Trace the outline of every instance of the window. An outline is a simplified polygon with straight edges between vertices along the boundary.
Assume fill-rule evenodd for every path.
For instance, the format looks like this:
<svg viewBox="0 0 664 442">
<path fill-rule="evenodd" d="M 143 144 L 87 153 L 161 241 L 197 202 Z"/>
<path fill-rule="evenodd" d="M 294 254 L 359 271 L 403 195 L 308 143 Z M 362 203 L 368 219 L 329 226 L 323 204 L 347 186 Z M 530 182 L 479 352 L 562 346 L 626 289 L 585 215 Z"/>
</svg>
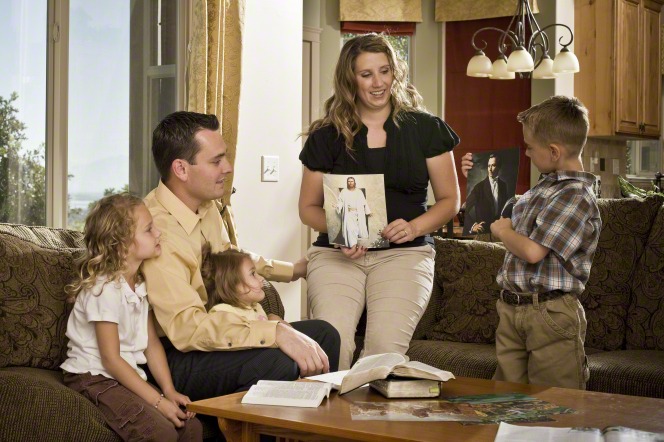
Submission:
<svg viewBox="0 0 664 442">
<path fill-rule="evenodd" d="M 387 40 L 388 40 L 395 50 L 400 58 L 406 61 L 410 69 L 411 36 L 407 35 L 386 35 Z M 359 33 L 342 33 L 342 45 L 348 40 L 358 35 L 362 35 Z"/>
<path fill-rule="evenodd" d="M 407 63 L 409 68 L 409 74 L 412 78 L 412 59 L 411 55 L 412 41 L 417 25 L 413 22 L 359 22 L 341 21 L 341 27 L 342 45 L 348 40 L 358 35 L 372 32 L 384 34 L 397 53 L 397 55 Z"/>
<path fill-rule="evenodd" d="M 626 160 L 627 174 L 636 177 L 645 177 L 650 179 L 654 178 L 655 173 L 662 170 L 662 142 L 659 140 L 631 140 L 627 142 L 627 156 Z"/>
<path fill-rule="evenodd" d="M 8 0 L 3 3 L 0 19 L 0 60 L 4 61 L 0 72 L 0 222 L 40 225 L 46 224 L 46 171 L 45 167 L 46 113 L 46 35 L 47 13 L 46 2 L 26 2 L 22 0 Z"/>
<path fill-rule="evenodd" d="M 192 2 L 173 0 L 142 0 L 117 4 L 103 0 L 80 0 L 37 2 L 5 0 L 0 18 L 0 54 L 5 62 L 0 70 L 0 222 L 49 225 L 80 229 L 91 204 L 106 193 L 128 189 L 139 195 L 145 195 L 158 181 L 150 150 L 151 132 L 157 122 L 167 114 L 183 107 L 184 52 L 187 11 Z"/>
<path fill-rule="evenodd" d="M 130 6 L 128 2 L 112 3 L 96 0 L 70 0 L 69 25 L 68 157 L 68 206 L 67 227 L 81 230 L 90 204 L 104 195 L 128 187 L 129 144 L 129 124 L 130 118 L 129 87 Z"/>
</svg>

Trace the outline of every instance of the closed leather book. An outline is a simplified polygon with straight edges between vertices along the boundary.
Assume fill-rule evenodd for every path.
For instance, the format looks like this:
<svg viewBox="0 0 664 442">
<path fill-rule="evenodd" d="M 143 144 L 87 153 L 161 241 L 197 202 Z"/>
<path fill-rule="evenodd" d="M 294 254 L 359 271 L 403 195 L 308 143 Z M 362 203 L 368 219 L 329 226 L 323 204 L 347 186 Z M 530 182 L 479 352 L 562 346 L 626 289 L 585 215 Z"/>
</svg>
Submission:
<svg viewBox="0 0 664 442">
<path fill-rule="evenodd" d="M 414 398 L 435 397 L 439 396 L 441 389 L 439 381 L 422 379 L 411 379 L 389 378 L 385 379 L 371 381 L 369 385 L 387 398 Z"/>
</svg>

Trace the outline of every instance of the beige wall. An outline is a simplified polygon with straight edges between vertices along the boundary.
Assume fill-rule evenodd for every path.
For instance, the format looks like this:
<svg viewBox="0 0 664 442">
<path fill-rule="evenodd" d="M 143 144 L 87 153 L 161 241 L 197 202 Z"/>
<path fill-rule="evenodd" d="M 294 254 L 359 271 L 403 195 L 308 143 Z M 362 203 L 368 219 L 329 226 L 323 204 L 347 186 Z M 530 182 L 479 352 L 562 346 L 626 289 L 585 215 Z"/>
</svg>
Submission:
<svg viewBox="0 0 664 442">
<path fill-rule="evenodd" d="M 243 43 L 242 76 L 239 123 L 238 148 L 235 167 L 234 187 L 238 190 L 232 201 L 240 234 L 239 241 L 242 247 L 270 258 L 293 261 L 300 257 L 300 222 L 297 209 L 301 169 L 298 157 L 300 142 L 296 137 L 300 131 L 302 90 L 302 3 L 289 0 L 247 0 Z M 286 306 L 286 320 L 300 320 L 300 282 L 286 284 L 275 284 Z M 278 155 L 280 159 L 280 178 L 278 182 L 260 182 L 261 155 Z"/>
</svg>

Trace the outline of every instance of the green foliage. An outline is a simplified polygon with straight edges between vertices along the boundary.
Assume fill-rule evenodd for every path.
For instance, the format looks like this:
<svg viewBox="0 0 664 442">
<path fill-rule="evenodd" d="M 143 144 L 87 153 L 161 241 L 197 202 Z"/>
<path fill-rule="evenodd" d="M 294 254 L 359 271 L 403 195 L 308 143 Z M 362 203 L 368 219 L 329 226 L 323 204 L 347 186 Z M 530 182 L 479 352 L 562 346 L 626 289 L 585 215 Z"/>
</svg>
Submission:
<svg viewBox="0 0 664 442">
<path fill-rule="evenodd" d="M 0 95 L 0 222 L 19 223 L 33 225 L 46 225 L 46 185 L 45 162 L 45 146 L 43 142 L 38 148 L 30 150 L 22 150 L 22 143 L 26 138 L 25 133 L 26 125 L 17 118 L 18 109 L 13 104 L 19 97 L 14 91 L 8 100 Z"/>
<path fill-rule="evenodd" d="M 23 149 L 23 142 L 27 139 L 25 135 L 26 125 L 17 118 L 18 110 L 14 104 L 18 98 L 18 94 L 14 92 L 8 99 L 0 96 L 0 222 L 25 224 L 30 225 L 46 225 L 46 197 L 45 143 L 41 143 L 37 149 Z M 68 208 L 68 228 L 83 230 L 85 216 L 96 201 L 90 203 L 88 209 L 78 208 Z M 120 189 L 108 188 L 104 190 L 104 196 L 114 193 L 128 191 L 128 183 Z M 68 175 L 69 180 L 74 176 Z"/>
<path fill-rule="evenodd" d="M 652 195 L 659 195 L 664 196 L 664 193 L 657 192 L 655 187 L 653 184 L 653 190 L 645 190 L 635 186 L 621 176 L 618 176 L 618 181 L 619 187 L 623 196 L 633 198 L 645 198 Z"/>
</svg>

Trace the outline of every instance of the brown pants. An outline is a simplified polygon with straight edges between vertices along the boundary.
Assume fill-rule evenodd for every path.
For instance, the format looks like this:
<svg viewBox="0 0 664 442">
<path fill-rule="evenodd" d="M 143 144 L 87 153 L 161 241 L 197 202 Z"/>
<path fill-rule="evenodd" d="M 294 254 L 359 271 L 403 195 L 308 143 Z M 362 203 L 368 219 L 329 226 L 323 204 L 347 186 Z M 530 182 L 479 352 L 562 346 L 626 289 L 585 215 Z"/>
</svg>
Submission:
<svg viewBox="0 0 664 442">
<path fill-rule="evenodd" d="M 156 408 L 123 386 L 116 380 L 100 375 L 92 375 L 88 373 L 79 374 L 65 373 L 64 378 L 65 385 L 80 393 L 98 407 L 103 414 L 108 425 L 125 441 L 153 441 L 157 442 L 176 441 L 202 441 L 202 426 L 199 420 L 195 418 L 187 420 L 184 427 L 178 429 Z"/>
<path fill-rule="evenodd" d="M 498 366 L 493 379 L 515 382 L 580 389 L 584 389 L 589 376 L 584 347 L 587 323 L 584 310 L 582 306 L 575 295 L 566 295 L 540 304 L 535 293 L 532 304 L 513 306 L 498 299 L 497 306 L 499 321 L 496 333 L 496 350 Z"/>
<path fill-rule="evenodd" d="M 391 352 L 405 354 L 415 329 L 428 304 L 433 284 L 435 250 L 428 246 L 368 251 L 364 257 L 354 260 L 345 257 L 339 249 L 312 246 L 308 252 L 307 281 L 310 310 L 313 318 L 325 320 L 337 329 L 341 338 L 341 348 L 339 358 L 339 370 L 349 369 L 355 348 L 354 338 L 358 322 L 366 306 L 367 320 L 363 356 Z"/>
</svg>

